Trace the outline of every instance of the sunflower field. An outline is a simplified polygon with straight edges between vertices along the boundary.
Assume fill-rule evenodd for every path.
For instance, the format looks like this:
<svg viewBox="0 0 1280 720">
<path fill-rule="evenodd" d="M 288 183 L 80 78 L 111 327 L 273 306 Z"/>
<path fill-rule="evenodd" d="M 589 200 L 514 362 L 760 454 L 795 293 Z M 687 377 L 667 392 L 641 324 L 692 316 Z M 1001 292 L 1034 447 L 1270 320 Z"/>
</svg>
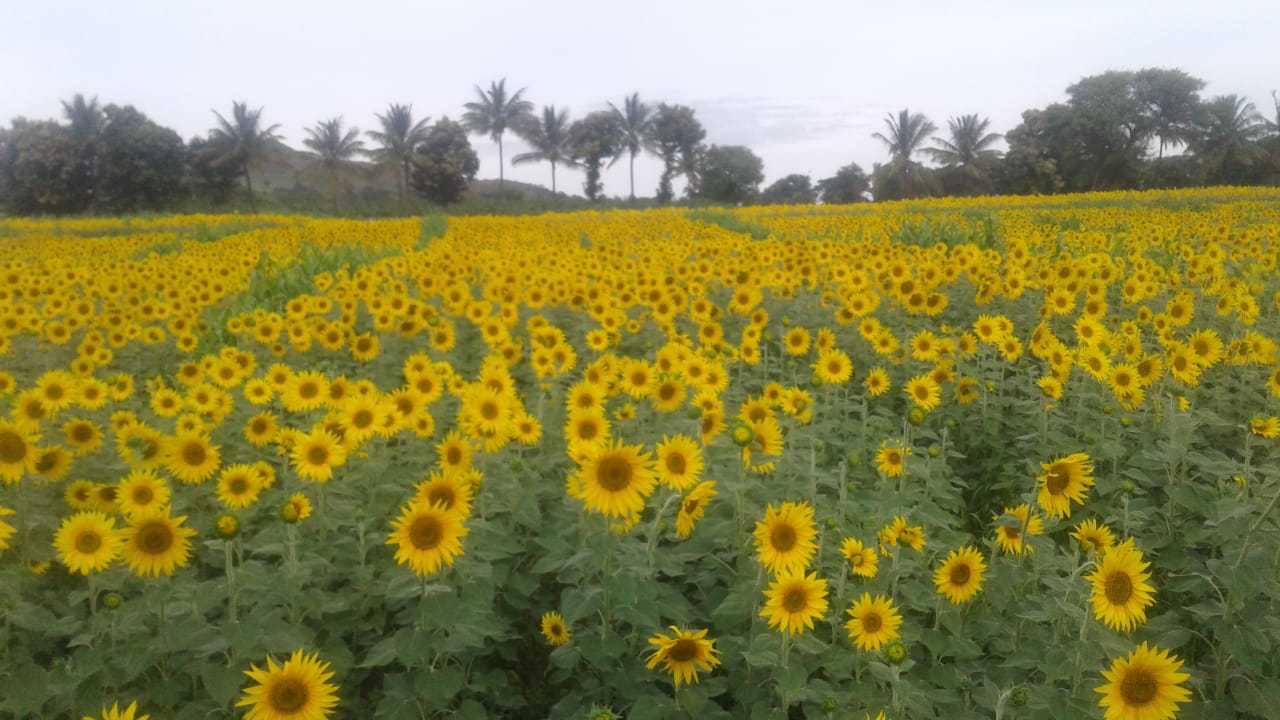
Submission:
<svg viewBox="0 0 1280 720">
<path fill-rule="evenodd" d="M 1243 188 L 832 206 L 590 212 L 546 216 L 328 220 L 291 216 L 181 216 L 119 219 L 0 219 L 0 717 L 322 720 L 326 718 L 781 718 L 1271 718 L 1280 694 L 1280 190 Z"/>
</svg>

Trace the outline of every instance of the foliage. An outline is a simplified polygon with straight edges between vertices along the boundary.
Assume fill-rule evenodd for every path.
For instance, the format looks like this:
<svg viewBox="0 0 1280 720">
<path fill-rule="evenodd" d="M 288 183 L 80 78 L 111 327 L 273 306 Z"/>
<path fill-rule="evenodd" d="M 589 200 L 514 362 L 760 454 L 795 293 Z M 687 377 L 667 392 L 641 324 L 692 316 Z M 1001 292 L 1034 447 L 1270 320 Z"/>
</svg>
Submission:
<svg viewBox="0 0 1280 720">
<path fill-rule="evenodd" d="M 551 188 L 554 195 L 556 191 L 556 168 L 558 164 L 571 167 L 576 164 L 572 152 L 568 109 L 556 110 L 555 105 L 543 107 L 541 118 L 537 120 L 531 116 L 513 128 L 521 138 L 532 147 L 532 151 L 515 155 L 512 161 L 513 165 L 545 161 L 551 164 Z"/>
<path fill-rule="evenodd" d="M 368 152 L 377 166 L 395 170 L 397 177 L 399 198 L 403 206 L 409 184 L 414 150 L 426 138 L 429 118 L 425 117 L 415 121 L 412 112 L 412 105 L 393 104 L 389 105 L 386 113 L 376 115 L 380 125 L 380 130 L 365 132 L 379 146 Z"/>
<path fill-rule="evenodd" d="M 104 110 L 105 124 L 97 140 L 95 181 L 97 186 L 95 197 L 99 208 L 112 213 L 130 213 L 142 210 L 159 211 L 173 207 L 185 196 L 186 152 L 182 139 L 173 130 L 160 126 L 130 106 L 107 105 Z"/>
<path fill-rule="evenodd" d="M 532 115 L 533 104 L 523 97 L 526 88 L 522 88 L 508 95 L 504 78 L 492 83 L 488 91 L 475 86 L 477 100 L 465 104 L 466 111 L 462 117 L 462 122 L 468 131 L 486 135 L 498 143 L 499 155 L 499 174 L 500 188 L 504 183 L 504 175 L 503 136 L 508 128 L 516 129 Z"/>
<path fill-rule="evenodd" d="M 354 162 L 355 155 L 363 152 L 363 143 L 359 139 L 359 128 L 344 129 L 341 116 L 318 123 L 315 127 L 306 128 L 307 136 L 303 141 L 314 159 L 314 163 L 311 169 L 320 173 L 325 179 L 330 188 L 335 210 L 337 209 L 338 196 L 342 188 L 344 177 L 359 169 Z"/>
<path fill-rule="evenodd" d="M 623 149 L 622 127 L 613 112 L 598 111 L 589 114 L 576 121 L 569 127 L 568 144 L 573 161 L 585 170 L 586 176 L 583 187 L 587 199 L 594 202 L 602 198 L 603 186 L 600 180 L 600 171 L 605 162 L 619 154 Z"/>
<path fill-rule="evenodd" d="M 871 187 L 870 180 L 861 167 L 855 163 L 851 163 L 840 168 L 834 176 L 820 180 L 816 183 L 816 189 L 820 200 L 825 204 L 845 204 L 869 201 L 868 197 Z"/>
<path fill-rule="evenodd" d="M 762 204 L 812 204 L 817 200 L 818 189 L 814 187 L 809 176 L 801 174 L 791 174 L 777 180 L 760 193 L 759 199 Z"/>
<path fill-rule="evenodd" d="M 279 146 L 278 124 L 263 127 L 261 119 L 262 108 L 250 111 L 245 102 L 233 102 L 231 120 L 226 119 L 216 111 L 212 111 L 220 124 L 209 132 L 209 142 L 221 152 L 218 163 L 237 168 L 245 181 L 245 186 L 251 209 L 256 213 L 257 209 L 250 172 L 252 168 L 265 162 Z"/>
<path fill-rule="evenodd" d="M 645 145 L 653 132 L 654 124 L 654 109 L 641 101 L 638 93 L 625 97 L 622 109 L 609 102 L 610 110 L 614 113 L 618 123 L 621 147 L 628 153 L 630 163 L 629 174 L 629 198 L 635 200 L 634 165 L 636 156 Z M 621 152 L 614 156 L 614 162 L 621 158 Z"/>
<path fill-rule="evenodd" d="M 687 185 L 687 196 L 697 197 L 699 180 L 697 170 L 701 144 L 706 135 L 705 129 L 697 119 L 694 110 L 686 106 L 661 103 L 657 108 L 653 120 L 650 141 L 652 152 L 662 160 L 663 168 L 656 197 L 660 203 L 670 203 L 674 197 L 672 182 L 676 176 L 684 174 Z"/>
<path fill-rule="evenodd" d="M 895 117 L 891 114 L 884 119 L 888 135 L 874 132 L 871 136 L 884 144 L 891 154 L 889 164 L 877 164 L 873 170 L 873 194 L 877 200 L 889 200 L 922 197 L 937 194 L 937 183 L 931 172 L 915 161 L 912 157 L 928 149 L 923 146 L 936 130 L 936 126 L 923 115 L 904 109 Z"/>
<path fill-rule="evenodd" d="M 8 212 L 16 215 L 67 214 L 82 212 L 88 208 L 91 200 L 83 181 L 80 146 L 67 128 L 51 121 L 29 121 L 18 117 L 5 132 L 3 155 L 0 159 L 0 196 Z"/>
<path fill-rule="evenodd" d="M 725 146 L 711 145 L 702 157 L 700 176 L 699 197 L 715 203 L 732 205 L 752 202 L 757 196 L 760 183 L 764 180 L 763 161 L 746 146 Z"/>
<path fill-rule="evenodd" d="M 431 202 L 444 205 L 456 202 L 460 199 L 479 168 L 479 160 L 468 139 L 466 129 L 460 124 L 443 117 L 432 126 L 422 143 L 415 150 L 414 167 L 411 177 L 412 187 L 419 195 Z"/>
</svg>

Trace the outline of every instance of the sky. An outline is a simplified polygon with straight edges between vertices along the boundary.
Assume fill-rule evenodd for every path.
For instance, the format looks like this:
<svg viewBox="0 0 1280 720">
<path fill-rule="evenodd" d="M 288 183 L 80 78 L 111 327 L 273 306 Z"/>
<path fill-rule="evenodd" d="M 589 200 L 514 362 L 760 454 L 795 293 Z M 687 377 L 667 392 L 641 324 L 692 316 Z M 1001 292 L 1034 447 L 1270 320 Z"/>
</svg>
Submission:
<svg viewBox="0 0 1280 720">
<path fill-rule="evenodd" d="M 912 3 L 722 0 L 543 0 L 536 2 L 436 0 L 364 0 L 356 4 L 323 0 L 10 0 L 5 3 L 6 38 L 0 45 L 0 119 L 57 117 L 63 101 L 79 92 L 105 103 L 130 104 L 189 140 L 216 124 L 212 109 L 229 115 L 233 100 L 246 102 L 298 149 L 307 127 L 340 114 L 348 125 L 369 131 L 389 103 L 411 103 L 417 116 L 459 118 L 476 88 L 502 78 L 535 104 L 569 108 L 574 119 L 637 91 L 643 101 L 689 104 L 707 130 L 707 143 L 748 146 L 764 160 L 765 185 L 792 172 L 823 178 L 852 161 L 868 171 L 888 153 L 870 134 L 884 130 L 884 116 L 907 107 L 946 129 L 948 117 L 974 113 L 990 118 L 992 131 L 1004 132 L 1018 124 L 1022 111 L 1065 99 L 1065 88 L 1082 77 L 1114 69 L 1179 68 L 1208 82 L 1203 97 L 1237 92 L 1270 112 L 1272 89 L 1280 89 L 1280 4 L 1273 0 L 990 0 L 917 0 Z M 652 195 L 661 169 L 658 160 L 644 155 L 636 160 L 637 195 Z M 487 137 L 471 136 L 481 162 L 479 178 L 498 177 L 497 146 Z M 505 168 L 506 177 L 549 186 L 550 166 L 535 164 Z M 629 193 L 625 158 L 604 174 L 606 195 Z M 559 189 L 581 193 L 582 172 L 558 172 Z M 504 142 L 507 160 L 527 148 L 509 133 Z"/>
</svg>

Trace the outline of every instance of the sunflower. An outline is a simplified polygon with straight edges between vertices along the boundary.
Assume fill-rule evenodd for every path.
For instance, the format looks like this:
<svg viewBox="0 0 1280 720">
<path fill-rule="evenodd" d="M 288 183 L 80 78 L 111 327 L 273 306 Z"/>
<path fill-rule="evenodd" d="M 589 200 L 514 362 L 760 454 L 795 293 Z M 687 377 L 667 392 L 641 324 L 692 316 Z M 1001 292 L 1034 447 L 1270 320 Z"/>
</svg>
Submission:
<svg viewBox="0 0 1280 720">
<path fill-rule="evenodd" d="M 16 533 L 16 529 L 12 526 L 0 519 L 0 551 L 9 548 L 8 539 Z M 0 506 L 0 518 L 15 514 L 13 509 Z"/>
<path fill-rule="evenodd" d="M 246 689 L 236 707 L 249 707 L 244 720 L 326 720 L 337 703 L 337 687 L 327 682 L 334 674 L 328 670 L 330 664 L 320 662 L 318 654 L 306 655 L 299 649 L 281 665 L 277 666 L 272 658 L 268 657 L 266 670 L 253 665 L 245 674 L 258 684 Z"/>
<path fill-rule="evenodd" d="M 430 505 L 438 505 L 464 518 L 470 516 L 473 490 L 473 486 L 462 473 L 447 473 L 439 471 L 433 473 L 426 479 L 415 486 L 417 492 L 415 498 Z"/>
<path fill-rule="evenodd" d="M 904 516 L 895 516 L 891 524 L 887 525 L 878 532 L 878 538 L 882 545 L 889 546 L 897 546 L 899 542 L 910 547 L 917 552 L 922 552 L 926 544 L 924 531 L 922 526 L 908 526 Z"/>
<path fill-rule="evenodd" d="M 243 435 L 250 444 L 256 447 L 262 447 L 273 441 L 279 428 L 278 419 L 272 412 L 262 412 L 250 418 L 244 428 Z"/>
<path fill-rule="evenodd" d="M 74 419 L 62 425 L 62 431 L 66 439 L 66 444 L 73 448 L 76 455 L 82 455 L 90 453 L 102 446 L 104 438 L 103 431 L 93 422 L 83 419 Z"/>
<path fill-rule="evenodd" d="M 322 373 L 307 370 L 295 373 L 291 373 L 281 392 L 281 399 L 286 410 L 293 412 L 303 412 L 321 407 L 329 398 L 329 381 Z"/>
<path fill-rule="evenodd" d="M 119 709 L 118 703 L 113 703 L 112 707 L 108 710 L 104 705 L 101 714 L 101 720 L 149 720 L 150 715 L 134 715 L 137 711 L 137 701 L 131 703 L 123 710 Z M 86 716 L 82 720 L 96 720 L 94 717 Z"/>
<path fill-rule="evenodd" d="M 82 478 L 69 484 L 64 492 L 64 499 L 68 505 L 77 510 L 92 510 L 96 507 L 95 499 L 96 483 Z"/>
<path fill-rule="evenodd" d="M 452 567 L 457 556 L 463 553 L 461 539 L 470 532 L 464 525 L 462 516 L 455 512 L 447 510 L 440 504 L 432 505 L 420 500 L 413 500 L 403 509 L 399 518 L 394 521 L 386 544 L 398 546 L 395 555 L 396 563 L 407 564 L 418 576 L 426 576 L 438 572 L 444 564 Z"/>
<path fill-rule="evenodd" d="M 70 469 L 73 458 L 72 452 L 60 447 L 38 450 L 34 467 L 34 472 L 37 476 L 46 480 L 59 480 L 66 476 Z"/>
<path fill-rule="evenodd" d="M 867 578 L 874 578 L 878 571 L 878 555 L 873 547 L 864 546 L 862 542 L 852 537 L 848 537 L 843 540 L 841 547 L 841 554 L 849 561 L 851 571 L 856 575 Z"/>
<path fill-rule="evenodd" d="M 1086 578 L 1092 583 L 1092 600 L 1096 618 L 1105 622 L 1110 628 L 1127 632 L 1146 620 L 1145 609 L 1154 604 L 1154 588 L 1147 582 L 1151 575 L 1145 571 L 1149 566 L 1131 539 L 1100 553 L 1095 563 L 1095 571 Z"/>
<path fill-rule="evenodd" d="M 993 518 L 996 522 L 996 541 L 1005 553 L 1021 554 L 1035 550 L 1025 540 L 1026 535 L 1040 535 L 1043 531 L 1043 521 L 1038 515 L 1030 515 L 1029 505 L 1022 504 L 1015 507 L 1005 507 L 1003 515 L 998 515 Z"/>
<path fill-rule="evenodd" d="M 220 464 L 220 447 L 213 445 L 204 435 L 192 433 L 177 436 L 166 441 L 165 454 L 165 467 L 183 483 L 198 484 L 208 480 L 217 470 Z"/>
<path fill-rule="evenodd" d="M 893 478 L 900 477 L 904 474 L 905 455 L 910 454 L 910 448 L 892 447 L 883 442 L 875 457 L 877 469 L 886 476 Z"/>
<path fill-rule="evenodd" d="M 822 384 L 841 384 L 848 381 L 852 377 L 853 371 L 852 362 L 846 353 L 839 349 L 832 349 L 820 355 L 818 359 L 812 365 L 815 375 Z"/>
<path fill-rule="evenodd" d="M 1047 515 L 1060 519 L 1070 516 L 1071 501 L 1083 505 L 1088 488 L 1094 484 L 1092 474 L 1093 468 L 1091 459 L 1084 453 L 1075 453 L 1047 464 L 1041 464 L 1044 474 L 1037 478 L 1040 488 L 1037 498 L 1037 502 Z"/>
<path fill-rule="evenodd" d="M 658 476 L 660 481 L 678 492 L 683 492 L 694 486 L 698 481 L 704 467 L 701 449 L 696 441 L 684 435 L 677 435 L 673 437 L 666 437 L 656 446 Z"/>
<path fill-rule="evenodd" d="M 237 464 L 226 467 L 221 474 L 217 483 L 217 497 L 226 506 L 236 509 L 245 509 L 257 502 L 262 488 L 262 479 L 252 466 L 245 464 Z"/>
<path fill-rule="evenodd" d="M 10 484 L 19 482 L 26 473 L 34 472 L 39 450 L 35 447 L 40 437 L 26 431 L 23 427 L 0 419 L 0 480 Z"/>
<path fill-rule="evenodd" d="M 891 383 L 887 372 L 882 368 L 877 367 L 870 370 L 864 381 L 864 386 L 867 392 L 870 396 L 875 397 L 884 394 L 890 389 Z"/>
<path fill-rule="evenodd" d="M 1269 439 L 1280 436 L 1280 417 L 1271 416 L 1267 417 L 1255 416 L 1250 420 L 1250 429 L 1253 434 Z"/>
<path fill-rule="evenodd" d="M 903 392 L 910 398 L 915 405 L 926 411 L 931 411 L 940 404 L 941 394 L 941 389 L 937 382 L 928 374 L 916 376 L 909 380 Z"/>
<path fill-rule="evenodd" d="M 1099 553 L 1110 549 L 1115 543 L 1114 534 L 1107 526 L 1099 524 L 1096 519 L 1089 519 L 1076 525 L 1070 536 L 1076 539 L 1082 552 L 1087 553 Z"/>
<path fill-rule="evenodd" d="M 635 399 L 641 399 L 650 396 L 654 389 L 655 374 L 651 365 L 643 360 L 629 359 L 623 364 L 620 377 L 622 390 Z"/>
<path fill-rule="evenodd" d="M 784 502 L 779 508 L 772 505 L 767 506 L 765 519 L 756 523 L 754 533 L 756 548 L 761 564 L 775 575 L 804 571 L 818 548 L 814 541 L 817 535 L 812 506 L 807 503 Z"/>
<path fill-rule="evenodd" d="M 1125 658 L 1116 658 L 1102 674 L 1107 683 L 1094 689 L 1103 696 L 1099 701 L 1099 706 L 1105 709 L 1105 720 L 1171 720 L 1176 717 L 1178 704 L 1189 702 L 1192 693 L 1181 685 L 1191 677 L 1179 671 L 1184 662 L 1167 652 L 1144 642 Z"/>
<path fill-rule="evenodd" d="M 874 598 L 868 593 L 864 593 L 858 600 L 854 601 L 846 611 L 850 618 L 845 624 L 851 639 L 860 650 L 876 651 L 890 641 L 899 637 L 899 629 L 902 623 L 902 618 L 891 599 L 883 595 L 878 595 Z"/>
<path fill-rule="evenodd" d="M 658 382 L 653 391 L 651 398 L 654 408 L 660 412 L 671 412 L 681 407 L 687 395 L 686 385 L 679 380 L 671 377 L 667 377 Z"/>
<path fill-rule="evenodd" d="M 697 631 L 683 630 L 675 626 L 670 626 L 673 635 L 669 636 L 662 633 L 657 633 L 647 641 L 657 649 L 649 656 L 646 667 L 652 670 L 661 662 L 665 671 L 671 674 L 677 689 L 682 683 L 699 682 L 697 674 L 699 670 L 709 672 L 720 664 L 714 644 L 715 640 L 706 638 L 708 630 L 704 629 Z"/>
<path fill-rule="evenodd" d="M 942 565 L 938 567 L 934 574 L 934 582 L 939 593 L 944 595 L 952 603 L 957 605 L 967 601 L 977 594 L 981 588 L 985 571 L 987 567 L 980 552 L 971 546 L 951 551 Z"/>
<path fill-rule="evenodd" d="M 281 508 L 280 514 L 282 519 L 290 523 L 296 523 L 309 518 L 312 512 L 312 506 L 308 498 L 303 493 L 295 493 L 287 500 Z"/>
<path fill-rule="evenodd" d="M 612 444 L 593 449 L 580 464 L 575 478 L 581 485 L 582 498 L 589 510 L 602 513 L 614 518 L 623 519 L 637 516 L 643 508 L 645 499 L 653 490 L 656 481 L 649 453 L 643 453 L 640 445 L 622 445 L 619 440 Z"/>
<path fill-rule="evenodd" d="M 472 446 L 458 431 L 454 430 L 446 435 L 440 443 L 435 446 L 437 452 L 438 464 L 446 473 L 456 473 L 464 471 L 471 466 Z"/>
<path fill-rule="evenodd" d="M 130 520 L 130 527 L 124 530 L 125 543 L 121 552 L 125 560 L 137 576 L 172 575 L 176 568 L 185 566 L 190 556 L 191 546 L 190 538 L 197 533 L 193 530 L 182 526 L 187 516 L 170 518 L 168 510 L 153 509 L 135 514 Z"/>
<path fill-rule="evenodd" d="M 166 387 L 160 387 L 151 394 L 150 407 L 157 416 L 167 418 L 175 416 L 182 410 L 183 404 L 182 396 L 178 392 Z"/>
<path fill-rule="evenodd" d="M 119 555 L 123 542 L 120 532 L 115 528 L 114 520 L 104 513 L 95 511 L 83 511 L 69 517 L 62 522 L 54 536 L 54 546 L 61 561 L 72 571 L 84 575 L 105 569 Z"/>
<path fill-rule="evenodd" d="M 806 328 L 797 326 L 790 329 L 784 337 L 784 346 L 788 354 L 792 356 L 799 356 L 803 355 L 809 351 L 811 344 L 811 336 L 809 332 Z"/>
<path fill-rule="evenodd" d="M 704 516 L 706 505 L 717 493 L 715 481 L 705 481 L 700 483 L 684 496 L 677 517 L 677 537 L 686 538 L 692 533 L 696 521 Z"/>
<path fill-rule="evenodd" d="M 548 643 L 554 646 L 564 645 L 572 639 L 572 631 L 568 629 L 561 615 L 556 612 L 548 612 L 542 615 L 540 623 L 541 632 Z"/>
<path fill-rule="evenodd" d="M 333 468 L 344 463 L 348 452 L 338 438 L 323 428 L 318 427 L 310 433 L 301 437 L 291 450 L 291 461 L 298 475 L 301 479 L 327 483 L 333 477 Z"/>
<path fill-rule="evenodd" d="M 803 570 L 780 573 L 765 591 L 766 602 L 759 616 L 767 618 L 769 626 L 792 635 L 802 632 L 807 628 L 812 629 L 815 620 L 821 618 L 828 608 L 826 580 L 818 579 L 815 573 L 805 574 Z"/>
<path fill-rule="evenodd" d="M 137 513 L 166 507 L 170 498 L 170 488 L 153 470 L 138 468 L 129 472 L 116 486 L 116 498 L 120 508 L 126 517 L 131 517 Z"/>
<path fill-rule="evenodd" d="M 608 442 L 611 436 L 611 426 L 604 414 L 603 408 L 594 407 L 589 409 L 573 409 L 568 414 L 564 430 L 564 436 L 569 447 L 594 447 L 602 445 Z"/>
</svg>

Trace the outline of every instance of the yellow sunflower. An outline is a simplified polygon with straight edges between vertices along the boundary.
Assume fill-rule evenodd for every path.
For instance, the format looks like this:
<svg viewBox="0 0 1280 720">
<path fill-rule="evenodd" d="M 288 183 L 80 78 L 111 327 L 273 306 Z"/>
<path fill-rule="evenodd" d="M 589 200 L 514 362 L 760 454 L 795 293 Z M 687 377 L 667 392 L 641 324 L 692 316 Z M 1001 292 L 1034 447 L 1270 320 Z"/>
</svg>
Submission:
<svg viewBox="0 0 1280 720">
<path fill-rule="evenodd" d="M 84 511 L 66 518 L 55 533 L 54 546 L 60 559 L 71 571 L 85 575 L 105 569 L 119 554 L 124 541 L 114 524 L 114 520 L 104 513 L 95 511 Z"/>
<path fill-rule="evenodd" d="M 653 491 L 656 481 L 650 457 L 640 445 L 624 445 L 618 440 L 612 444 L 593 449 L 580 464 L 575 477 L 581 488 L 581 496 L 588 509 L 618 519 L 625 519 L 638 516 L 643 508 L 645 499 Z"/>
<path fill-rule="evenodd" d="M 439 471 L 433 473 L 425 480 L 416 485 L 416 499 L 431 505 L 440 505 L 445 509 L 465 518 L 471 516 L 471 509 L 473 486 L 462 473 L 447 473 Z"/>
<path fill-rule="evenodd" d="M 277 416 L 270 412 L 264 412 L 251 417 L 246 424 L 243 433 L 246 440 L 255 447 L 263 447 L 273 441 L 279 428 Z"/>
<path fill-rule="evenodd" d="M 9 548 L 8 539 L 16 533 L 16 529 L 12 526 L 0 519 L 0 551 Z M 0 518 L 15 514 L 13 509 L 0 506 Z"/>
<path fill-rule="evenodd" d="M 651 395 L 651 400 L 655 409 L 660 412 L 671 412 L 681 407 L 687 395 L 686 385 L 676 378 L 668 377 L 657 383 Z"/>
<path fill-rule="evenodd" d="M 217 498 L 226 506 L 236 509 L 245 509 L 256 503 L 263 488 L 261 477 L 253 467 L 247 464 L 237 464 L 226 467 L 221 474 L 217 483 Z"/>
<path fill-rule="evenodd" d="M 671 674 L 677 689 L 682 683 L 699 682 L 698 671 L 710 672 L 721 663 L 716 655 L 719 651 L 714 648 L 715 640 L 706 638 L 708 630 L 704 629 L 697 631 L 683 630 L 675 626 L 670 626 L 673 635 L 658 633 L 647 641 L 656 648 L 649 657 L 646 665 L 647 669 L 653 669 L 661 662 L 665 671 Z"/>
<path fill-rule="evenodd" d="M 900 446 L 890 446 L 885 442 L 883 442 L 875 457 L 877 469 L 887 477 L 896 478 L 902 476 L 905 468 L 905 456 L 910 453 L 910 448 L 904 448 Z"/>
<path fill-rule="evenodd" d="M 458 431 L 454 430 L 446 435 L 440 443 L 435 446 L 438 458 L 438 466 L 447 473 L 457 473 L 467 470 L 471 465 L 471 459 L 473 450 L 471 444 Z"/>
<path fill-rule="evenodd" d="M 564 645 L 572 639 L 572 632 L 565 623 L 562 616 L 556 612 L 549 612 L 542 615 L 540 623 L 541 632 L 548 643 L 554 646 Z"/>
<path fill-rule="evenodd" d="M 703 461 L 701 449 L 697 442 L 683 434 L 665 438 L 656 447 L 658 477 L 662 482 L 678 492 L 683 492 L 694 486 L 698 481 L 703 469 Z"/>
<path fill-rule="evenodd" d="M 194 530 L 182 526 L 187 516 L 171 518 L 167 509 L 138 512 L 130 520 L 130 527 L 124 530 L 125 542 L 121 555 L 137 576 L 172 575 L 176 568 L 185 566 L 189 560 L 191 548 L 190 537 L 197 535 Z"/>
<path fill-rule="evenodd" d="M 59 480 L 66 476 L 71 467 L 73 456 L 71 452 L 61 447 L 54 447 L 40 450 L 37 454 L 34 471 L 37 476 L 46 480 Z"/>
<path fill-rule="evenodd" d="M 300 478 L 317 482 L 328 482 L 333 476 L 333 468 L 346 462 L 347 451 L 339 439 L 322 427 L 318 427 L 310 433 L 301 437 L 291 450 L 291 462 Z"/>
<path fill-rule="evenodd" d="M 19 482 L 25 474 L 34 472 L 38 454 L 37 443 L 40 437 L 15 424 L 0 419 L 0 480 L 10 484 Z"/>
<path fill-rule="evenodd" d="M 318 654 L 306 655 L 299 649 L 281 665 L 277 666 L 272 658 L 268 657 L 266 670 L 253 665 L 245 674 L 258 684 L 246 689 L 236 707 L 250 707 L 244 720 L 327 720 L 337 702 L 336 686 L 327 682 L 334 674 L 328 670 L 330 664 L 320 662 Z"/>
<path fill-rule="evenodd" d="M 899 629 L 902 623 L 902 618 L 891 599 L 883 595 L 878 595 L 873 598 L 869 593 L 864 593 L 859 599 L 853 602 L 845 612 L 851 617 L 845 624 L 851 639 L 860 650 L 876 651 L 890 641 L 899 637 Z"/>
<path fill-rule="evenodd" d="M 167 441 L 165 447 L 165 465 L 172 475 L 185 484 L 198 484 L 210 479 L 220 466 L 220 447 L 211 444 L 208 438 L 197 433 L 176 436 Z"/>
<path fill-rule="evenodd" d="M 935 409 L 940 404 L 941 394 L 941 388 L 929 373 L 912 377 L 907 383 L 904 392 L 916 406 L 928 411 Z"/>
<path fill-rule="evenodd" d="M 1105 720 L 1172 720 L 1176 717 L 1179 704 L 1189 702 L 1191 692 L 1182 686 L 1191 676 L 1178 670 L 1184 665 L 1176 656 L 1144 642 L 1125 658 L 1116 658 L 1102 674 L 1107 683 L 1094 689 L 1103 696 L 1099 701 L 1099 706 L 1105 709 Z"/>
<path fill-rule="evenodd" d="M 1020 555 L 1035 550 L 1025 540 L 1027 535 L 1040 535 L 1043 531 L 1043 521 L 1038 515 L 1030 515 L 1029 505 L 1022 504 L 1015 507 L 1005 507 L 1004 514 L 993 517 L 996 523 L 996 540 L 1003 552 Z"/>
<path fill-rule="evenodd" d="M 1092 585 L 1092 600 L 1096 618 L 1105 622 L 1110 628 L 1127 632 L 1146 620 L 1145 609 L 1154 604 L 1154 588 L 1147 582 L 1151 575 L 1145 570 L 1150 566 L 1130 539 L 1100 553 L 1095 563 L 1094 572 L 1087 577 Z"/>
<path fill-rule="evenodd" d="M 1040 489 L 1036 501 L 1046 514 L 1059 519 L 1070 516 L 1071 503 L 1083 504 L 1088 490 L 1094 483 L 1092 461 L 1086 453 L 1075 453 L 1047 464 L 1041 464 L 1044 474 L 1037 477 Z"/>
<path fill-rule="evenodd" d="M 1113 532 L 1106 526 L 1098 523 L 1096 519 L 1091 518 L 1076 525 L 1070 536 L 1076 539 L 1082 552 L 1087 553 L 1098 553 L 1108 550 L 1116 543 Z"/>
<path fill-rule="evenodd" d="M 784 502 L 781 506 L 776 507 L 771 504 L 767 507 L 764 520 L 756 523 L 754 533 L 756 548 L 761 564 L 774 575 L 786 573 L 801 572 L 806 569 L 818 546 L 814 541 L 817 536 L 813 507 L 807 503 Z"/>
<path fill-rule="evenodd" d="M 934 580 L 938 592 L 944 595 L 952 603 L 957 605 L 967 601 L 976 595 L 980 590 L 987 567 L 980 552 L 971 546 L 951 551 L 941 566 L 935 571 Z"/>
<path fill-rule="evenodd" d="M 715 481 L 705 481 L 700 483 L 683 497 L 677 517 L 677 537 L 686 538 L 692 533 L 696 521 L 704 515 L 706 506 L 717 493 Z"/>
<path fill-rule="evenodd" d="M 119 708 L 118 703 L 113 703 L 112 707 L 108 710 L 104 705 L 101 715 L 101 720 L 149 720 L 150 715 L 134 715 L 137 711 L 137 701 L 130 703 L 123 711 Z M 90 716 L 85 716 L 82 720 L 98 720 Z"/>
<path fill-rule="evenodd" d="M 419 577 L 436 573 L 445 565 L 452 567 L 457 556 L 463 554 L 461 539 L 470 532 L 464 525 L 462 516 L 445 509 L 441 504 L 432 505 L 420 500 L 413 500 L 403 509 L 399 518 L 394 521 L 386 545 L 397 545 L 395 556 L 397 563 L 408 565 Z"/>
<path fill-rule="evenodd" d="M 841 384 L 848 381 L 852 377 L 853 371 L 852 362 L 846 353 L 839 349 L 833 349 L 821 354 L 812 366 L 815 375 L 822 384 Z"/>
<path fill-rule="evenodd" d="M 116 486 L 116 500 L 126 517 L 130 517 L 140 512 L 167 507 L 170 497 L 170 488 L 153 470 L 138 468 L 129 472 Z"/>
<path fill-rule="evenodd" d="M 813 628 L 815 620 L 821 618 L 828 608 L 826 579 L 818 579 L 816 573 L 805 574 L 803 570 L 780 573 L 765 591 L 766 602 L 759 616 L 767 618 L 769 627 L 793 635 Z"/>
<path fill-rule="evenodd" d="M 852 537 L 848 537 L 843 540 L 841 547 L 841 554 L 849 561 L 851 571 L 856 575 L 867 578 L 874 578 L 878 572 L 878 563 L 879 557 L 874 548 L 866 546 L 858 539 Z"/>
<path fill-rule="evenodd" d="M 283 520 L 290 523 L 296 523 L 309 518 L 312 513 L 312 506 L 308 498 L 303 493 L 295 493 L 285 502 L 281 508 L 280 515 Z"/>
<path fill-rule="evenodd" d="M 887 392 L 890 388 L 891 382 L 887 372 L 882 368 L 877 367 L 870 370 L 863 384 L 868 394 L 873 397 L 879 396 Z"/>
</svg>

